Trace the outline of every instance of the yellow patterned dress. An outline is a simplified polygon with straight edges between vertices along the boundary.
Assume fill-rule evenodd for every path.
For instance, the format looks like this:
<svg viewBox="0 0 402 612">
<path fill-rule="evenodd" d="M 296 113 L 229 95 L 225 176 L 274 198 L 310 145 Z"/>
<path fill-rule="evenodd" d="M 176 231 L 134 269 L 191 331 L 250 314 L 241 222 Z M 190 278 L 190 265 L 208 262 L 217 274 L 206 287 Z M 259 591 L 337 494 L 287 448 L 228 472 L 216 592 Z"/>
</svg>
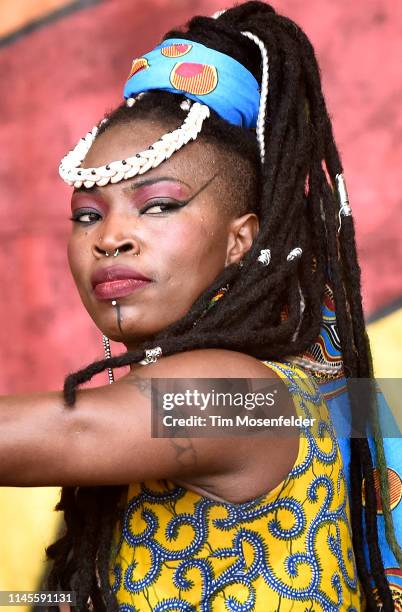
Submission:
<svg viewBox="0 0 402 612">
<path fill-rule="evenodd" d="M 314 379 L 298 366 L 276 362 L 264 362 L 282 378 L 291 393 L 297 414 L 305 418 L 316 418 L 315 427 L 301 430 L 297 459 L 287 478 L 272 490 L 250 501 L 239 503 L 218 502 L 165 480 L 149 481 L 130 485 L 122 522 L 117 525 L 110 560 L 110 582 L 117 597 L 120 612 L 192 612 L 227 611 L 284 612 L 355 611 L 364 610 L 364 601 L 357 575 L 351 539 L 350 514 L 343 464 L 327 408 Z"/>
</svg>

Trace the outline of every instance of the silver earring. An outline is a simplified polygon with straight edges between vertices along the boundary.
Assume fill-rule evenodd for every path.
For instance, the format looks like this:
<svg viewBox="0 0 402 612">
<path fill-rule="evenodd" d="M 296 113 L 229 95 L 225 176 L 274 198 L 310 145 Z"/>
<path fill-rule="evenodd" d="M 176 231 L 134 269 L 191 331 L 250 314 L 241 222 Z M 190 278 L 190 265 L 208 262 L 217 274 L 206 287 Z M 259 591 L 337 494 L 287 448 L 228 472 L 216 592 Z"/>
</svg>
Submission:
<svg viewBox="0 0 402 612">
<path fill-rule="evenodd" d="M 106 360 L 107 359 L 112 357 L 109 338 L 107 336 L 103 335 L 103 343 L 105 355 Z M 108 374 L 109 384 L 111 384 L 114 382 L 114 378 L 113 369 L 109 367 L 107 370 Z"/>
</svg>

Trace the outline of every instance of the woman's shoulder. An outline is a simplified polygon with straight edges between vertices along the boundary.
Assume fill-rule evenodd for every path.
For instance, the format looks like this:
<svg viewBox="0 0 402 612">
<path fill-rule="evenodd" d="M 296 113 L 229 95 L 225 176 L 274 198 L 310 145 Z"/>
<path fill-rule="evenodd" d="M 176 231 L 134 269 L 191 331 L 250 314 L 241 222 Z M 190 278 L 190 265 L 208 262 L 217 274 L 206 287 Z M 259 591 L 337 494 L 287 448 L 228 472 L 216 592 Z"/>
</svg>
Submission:
<svg viewBox="0 0 402 612">
<path fill-rule="evenodd" d="M 176 377 L 189 378 L 193 377 L 218 378 L 228 377 L 233 378 L 275 378 L 280 377 L 275 369 L 267 366 L 270 362 L 265 362 L 251 355 L 237 351 L 218 348 L 202 348 L 179 352 L 160 358 L 157 362 L 149 364 L 145 367 L 139 366 L 133 369 L 136 375 L 142 375 L 146 377 Z"/>
</svg>

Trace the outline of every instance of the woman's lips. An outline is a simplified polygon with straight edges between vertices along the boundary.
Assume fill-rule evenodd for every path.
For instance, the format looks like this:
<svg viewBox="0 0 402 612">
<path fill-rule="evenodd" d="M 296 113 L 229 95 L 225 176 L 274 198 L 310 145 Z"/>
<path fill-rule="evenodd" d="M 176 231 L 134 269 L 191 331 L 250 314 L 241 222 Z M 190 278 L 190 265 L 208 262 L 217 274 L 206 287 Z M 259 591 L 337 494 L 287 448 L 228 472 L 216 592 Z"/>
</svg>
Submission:
<svg viewBox="0 0 402 612">
<path fill-rule="evenodd" d="M 116 298 L 120 298 L 128 295 L 150 283 L 151 282 L 138 279 L 121 279 L 97 284 L 94 288 L 94 292 L 98 299 L 106 300 Z"/>
<path fill-rule="evenodd" d="M 96 269 L 91 277 L 91 282 L 94 293 L 98 299 L 105 300 L 127 296 L 137 290 L 142 288 L 153 281 L 131 267 L 119 265 Z"/>
</svg>

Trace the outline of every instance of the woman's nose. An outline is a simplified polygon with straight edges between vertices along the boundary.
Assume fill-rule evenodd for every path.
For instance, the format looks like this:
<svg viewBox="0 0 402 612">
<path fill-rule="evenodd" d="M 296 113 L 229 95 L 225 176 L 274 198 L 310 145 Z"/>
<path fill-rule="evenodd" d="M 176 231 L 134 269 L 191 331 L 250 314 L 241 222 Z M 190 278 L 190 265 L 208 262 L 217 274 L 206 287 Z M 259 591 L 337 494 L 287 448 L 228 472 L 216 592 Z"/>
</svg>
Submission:
<svg viewBox="0 0 402 612">
<path fill-rule="evenodd" d="M 126 219 L 125 224 L 110 223 L 106 224 L 102 227 L 103 231 L 98 235 L 96 240 L 93 245 L 92 249 L 94 256 L 98 259 L 102 257 L 116 257 L 120 254 L 125 253 L 135 255 L 139 255 L 140 249 L 139 244 L 133 233 L 133 229 L 130 222 L 130 232 L 124 231 L 127 229 L 128 223 Z"/>
</svg>

